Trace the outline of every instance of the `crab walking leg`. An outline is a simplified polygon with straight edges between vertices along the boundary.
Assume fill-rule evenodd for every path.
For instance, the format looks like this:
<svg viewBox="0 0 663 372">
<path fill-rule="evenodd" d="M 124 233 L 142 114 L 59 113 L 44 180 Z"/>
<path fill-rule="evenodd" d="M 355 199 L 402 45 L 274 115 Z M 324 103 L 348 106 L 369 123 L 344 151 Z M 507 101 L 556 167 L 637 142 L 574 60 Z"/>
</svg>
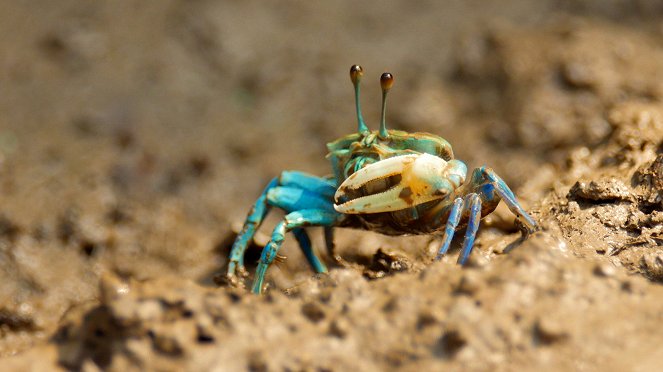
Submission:
<svg viewBox="0 0 663 372">
<path fill-rule="evenodd" d="M 293 187 L 280 186 L 269 190 L 267 197 L 267 202 L 271 205 L 281 208 L 287 212 L 291 212 L 299 210 L 312 209 L 322 210 L 328 212 L 336 214 L 333 209 L 333 205 L 329 199 L 315 193 Z M 294 233 L 304 254 L 312 268 L 318 273 L 327 271 L 327 269 L 314 252 L 308 234 L 302 229 L 294 229 Z"/>
<path fill-rule="evenodd" d="M 274 261 L 288 231 L 291 231 L 302 227 L 315 225 L 320 226 L 332 226 L 340 215 L 336 213 L 324 210 L 309 209 L 292 212 L 285 216 L 285 219 L 277 224 L 272 234 L 271 240 L 263 250 L 261 256 L 256 272 L 255 279 L 253 284 L 252 291 L 257 294 L 261 293 L 266 272 L 270 264 Z"/>
<path fill-rule="evenodd" d="M 235 275 L 237 270 L 244 271 L 244 255 L 249 243 L 272 206 L 277 206 L 289 212 L 296 209 L 317 208 L 312 205 L 306 205 L 313 197 L 317 196 L 316 200 L 317 206 L 323 199 L 324 209 L 333 208 L 332 198 L 336 191 L 335 182 L 297 171 L 285 171 L 277 178 L 273 178 L 256 201 L 247 218 L 231 249 L 230 258 L 227 274 L 229 276 Z M 307 198 L 300 200 L 296 199 L 290 208 L 282 206 L 287 202 L 275 203 L 275 200 L 280 200 L 279 191 L 272 191 L 280 186 L 308 191 Z M 293 194 L 285 192 L 286 197 Z"/>
<path fill-rule="evenodd" d="M 270 189 L 267 194 L 267 203 L 273 206 L 279 207 L 288 213 L 299 210 L 308 209 L 316 209 L 325 210 L 331 212 L 335 212 L 333 205 L 331 200 L 313 192 L 294 187 L 284 186 L 277 186 L 277 187 Z"/>
<path fill-rule="evenodd" d="M 312 247 L 311 241 L 306 231 L 303 228 L 293 229 L 293 234 L 294 234 L 304 254 L 312 268 L 316 273 L 325 273 L 328 271 L 326 266 L 321 261 L 314 251 Z"/>
<path fill-rule="evenodd" d="M 468 258 L 473 248 L 481 217 L 481 199 L 479 195 L 474 193 L 467 196 L 467 204 L 463 209 L 469 211 L 469 215 L 464 239 L 462 248 L 457 263 L 461 265 L 464 265 Z"/>
<path fill-rule="evenodd" d="M 269 211 L 270 207 L 266 202 L 267 194 L 271 189 L 277 186 L 279 182 L 278 177 L 271 180 L 257 200 L 249 213 L 241 231 L 233 244 L 230 254 L 230 260 L 227 272 L 227 276 L 234 276 L 237 270 L 244 271 L 244 266 L 243 260 L 245 252 L 256 231 Z"/>
<path fill-rule="evenodd" d="M 537 224 L 534 220 L 522 207 L 517 201 L 515 196 L 507 185 L 491 168 L 481 167 L 479 169 L 483 177 L 491 183 L 499 197 L 504 201 L 510 210 L 525 227 L 528 233 L 534 232 L 537 228 Z"/>
<path fill-rule="evenodd" d="M 462 207 L 463 207 L 463 199 L 459 197 L 455 199 L 450 212 L 448 218 L 444 231 L 443 242 L 439 250 L 437 255 L 436 260 L 440 260 L 444 254 L 446 254 L 449 248 L 455 232 L 460 220 Z"/>
<path fill-rule="evenodd" d="M 334 226 L 324 226 L 324 236 L 327 253 L 330 258 L 338 265 L 342 267 L 347 267 L 352 265 L 343 258 L 340 254 L 336 253 L 334 239 Z"/>
<path fill-rule="evenodd" d="M 325 226 L 324 229 L 324 237 L 326 248 L 328 254 L 336 263 L 340 263 L 343 259 L 335 252 L 334 235 L 334 229 L 330 226 Z"/>
</svg>

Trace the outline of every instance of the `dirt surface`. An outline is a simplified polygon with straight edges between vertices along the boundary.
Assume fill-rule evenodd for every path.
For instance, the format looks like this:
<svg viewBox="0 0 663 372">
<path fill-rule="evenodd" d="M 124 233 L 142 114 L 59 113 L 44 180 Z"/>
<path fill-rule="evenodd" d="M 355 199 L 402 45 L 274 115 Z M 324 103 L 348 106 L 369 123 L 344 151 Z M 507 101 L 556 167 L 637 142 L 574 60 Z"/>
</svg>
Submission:
<svg viewBox="0 0 663 372">
<path fill-rule="evenodd" d="M 146 1 L 85 2 L 7 1 L 0 4 L 0 249 L 0 352 L 3 370 L 249 370 L 253 371 L 430 370 L 547 370 L 656 371 L 663 365 L 663 98 L 663 3 L 656 1 L 430 1 L 368 2 Z M 216 285 L 214 278 L 225 270 L 229 248 L 248 210 L 268 180 L 287 168 L 328 175 L 324 144 L 356 129 L 352 90 L 346 70 L 355 62 L 364 66 L 363 114 L 374 130 L 379 116 L 379 74 L 386 70 L 395 74 L 388 115 L 389 127 L 444 135 L 468 166 L 490 165 L 512 186 L 524 206 L 540 224 L 542 230 L 521 241 L 508 209 L 501 207 L 484 220 L 468 266 L 455 266 L 457 247 L 439 263 L 432 260 L 441 240 L 436 236 L 388 237 L 365 231 L 337 230 L 336 245 L 350 267 L 331 266 L 329 275 L 313 275 L 290 237 L 281 252 L 288 260 L 269 269 L 267 294 L 259 298 L 242 289 Z M 252 270 L 271 227 L 283 214 L 273 213 L 246 258 Z M 312 228 L 315 246 L 322 247 L 321 231 Z"/>
</svg>

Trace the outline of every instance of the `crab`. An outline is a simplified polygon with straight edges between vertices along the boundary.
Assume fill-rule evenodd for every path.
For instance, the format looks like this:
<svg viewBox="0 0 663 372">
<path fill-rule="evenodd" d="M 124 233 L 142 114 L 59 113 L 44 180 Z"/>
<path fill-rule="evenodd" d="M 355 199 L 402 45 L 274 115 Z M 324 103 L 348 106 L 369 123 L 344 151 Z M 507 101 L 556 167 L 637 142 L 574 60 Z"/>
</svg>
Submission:
<svg viewBox="0 0 663 372">
<path fill-rule="evenodd" d="M 265 275 L 271 264 L 280 257 L 278 253 L 288 232 L 292 232 L 313 270 L 318 273 L 326 273 L 328 269 L 315 252 L 305 228 L 311 226 L 323 226 L 328 255 L 339 264 L 344 260 L 334 252 L 333 229 L 337 227 L 359 228 L 389 235 L 426 234 L 442 234 L 441 244 L 436 259 L 440 259 L 448 251 L 456 231 L 465 227 L 465 234 L 457 262 L 462 265 L 466 263 L 472 250 L 481 218 L 494 211 L 500 201 L 504 201 L 519 223 L 525 238 L 537 229 L 537 223 L 523 208 L 505 182 L 490 168 L 484 166 L 474 169 L 467 180 L 467 165 L 454 157 L 451 145 L 444 139 L 436 135 L 422 132 L 414 133 L 387 129 L 385 119 L 387 94 L 393 85 L 394 79 L 390 73 L 381 74 L 382 108 L 379 130 L 370 132 L 362 116 L 360 101 L 360 82 L 364 69 L 354 64 L 349 71 L 354 88 L 358 131 L 327 144 L 333 175 L 321 177 L 297 171 L 285 171 L 269 182 L 249 213 L 231 249 L 226 279 L 232 283 L 239 283 L 239 277 L 248 276 L 243 262 L 246 249 L 272 206 L 284 210 L 287 214 L 274 228 L 270 240 L 261 253 L 251 291 L 259 295 L 264 289 Z"/>
</svg>

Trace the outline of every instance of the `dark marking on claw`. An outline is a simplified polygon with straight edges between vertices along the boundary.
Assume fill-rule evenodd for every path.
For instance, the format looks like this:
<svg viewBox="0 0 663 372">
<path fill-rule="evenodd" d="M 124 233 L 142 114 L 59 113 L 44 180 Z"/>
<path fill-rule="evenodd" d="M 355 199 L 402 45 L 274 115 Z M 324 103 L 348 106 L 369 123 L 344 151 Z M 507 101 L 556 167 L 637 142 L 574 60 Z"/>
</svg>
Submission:
<svg viewBox="0 0 663 372">
<path fill-rule="evenodd" d="M 373 195 L 384 192 L 388 190 L 401 182 L 402 178 L 401 174 L 397 174 L 384 178 L 382 178 L 369 181 L 360 188 L 361 196 Z"/>
<path fill-rule="evenodd" d="M 365 196 L 378 194 L 384 192 L 397 185 L 401 182 L 402 178 L 401 174 L 397 174 L 382 178 L 372 180 L 355 189 L 348 187 L 343 187 L 339 188 L 340 196 L 334 201 L 339 205 L 352 200 Z"/>
<path fill-rule="evenodd" d="M 410 187 L 405 187 L 399 194 L 399 198 L 403 199 L 405 201 L 409 204 L 413 204 L 412 193 L 412 191 Z"/>
</svg>

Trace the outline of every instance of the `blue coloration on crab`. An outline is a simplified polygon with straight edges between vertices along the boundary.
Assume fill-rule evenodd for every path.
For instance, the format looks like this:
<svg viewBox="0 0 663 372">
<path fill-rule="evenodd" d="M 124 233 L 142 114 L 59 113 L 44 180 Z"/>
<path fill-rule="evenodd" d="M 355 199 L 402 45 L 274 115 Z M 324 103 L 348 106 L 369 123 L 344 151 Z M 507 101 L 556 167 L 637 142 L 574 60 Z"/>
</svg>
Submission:
<svg viewBox="0 0 663 372">
<path fill-rule="evenodd" d="M 327 268 L 313 251 L 310 239 L 303 227 L 315 225 L 326 226 L 332 226 L 341 215 L 334 210 L 331 200 L 336 190 L 334 181 L 295 171 L 284 171 L 279 178 L 273 179 L 258 198 L 232 248 L 228 270 L 228 275 L 233 275 L 244 272 L 244 254 L 253 236 L 272 206 L 278 207 L 288 213 L 283 220 L 275 227 L 270 241 L 263 251 L 259 262 L 254 285 L 254 292 L 260 292 L 267 268 L 274 261 L 281 246 L 286 232 L 292 231 L 311 266 L 318 273 L 327 272 Z"/>
<path fill-rule="evenodd" d="M 270 241 L 263 250 L 258 264 L 252 289 L 254 293 L 262 293 L 266 273 L 271 263 L 276 259 L 287 232 L 292 232 L 313 270 L 319 273 L 327 272 L 327 268 L 314 251 L 305 228 L 309 226 L 325 226 L 325 242 L 330 255 L 338 263 L 341 259 L 333 253 L 333 227 L 360 228 L 390 235 L 442 233 L 443 237 L 437 259 L 447 253 L 456 230 L 465 227 L 465 235 L 458 260 L 461 265 L 466 262 L 472 250 L 481 218 L 493 211 L 502 199 L 521 224 L 525 235 L 537 230 L 537 224 L 518 203 L 515 196 L 503 180 L 491 168 L 481 167 L 472 171 L 469 181 L 465 182 L 467 167 L 462 161 L 454 159 L 451 147 L 443 138 L 427 133 L 410 133 L 386 129 L 385 117 L 387 92 L 393 84 L 393 76 L 385 72 L 380 79 L 382 90 L 382 114 L 379 131 L 369 131 L 362 117 L 359 101 L 359 83 L 363 73 L 361 67 L 354 65 L 349 72 L 354 86 L 358 125 L 358 132 L 341 138 L 327 145 L 334 176 L 323 178 L 296 171 L 286 171 L 270 182 L 255 203 L 231 249 L 227 277 L 233 284 L 238 274 L 245 275 L 244 254 L 255 233 L 271 208 L 275 206 L 288 214 L 273 230 Z"/>
</svg>

